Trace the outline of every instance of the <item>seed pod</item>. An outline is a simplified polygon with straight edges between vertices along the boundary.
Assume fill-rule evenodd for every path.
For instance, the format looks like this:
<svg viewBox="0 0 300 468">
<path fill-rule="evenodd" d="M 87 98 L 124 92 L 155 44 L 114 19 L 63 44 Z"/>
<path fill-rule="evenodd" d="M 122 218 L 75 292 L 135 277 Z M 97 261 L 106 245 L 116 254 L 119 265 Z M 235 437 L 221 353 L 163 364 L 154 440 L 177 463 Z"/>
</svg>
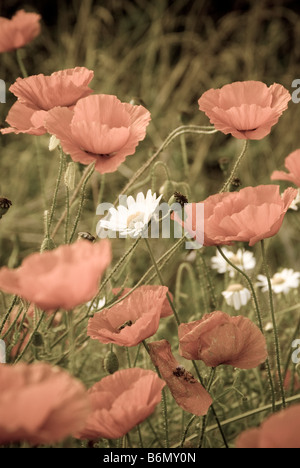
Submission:
<svg viewBox="0 0 300 468">
<path fill-rule="evenodd" d="M 109 374 L 113 374 L 114 372 L 118 371 L 119 367 L 119 364 L 118 359 L 115 353 L 110 351 L 110 352 L 107 353 L 104 359 L 104 368 Z"/>
<path fill-rule="evenodd" d="M 32 342 L 33 346 L 38 347 L 42 347 L 44 343 L 43 336 L 38 332 L 34 332 Z"/>
<path fill-rule="evenodd" d="M 2 216 L 6 214 L 12 204 L 12 203 L 9 199 L 2 197 L 0 199 L 0 218 L 1 220 Z"/>
<path fill-rule="evenodd" d="M 68 166 L 65 173 L 64 180 L 65 184 L 69 190 L 73 190 L 75 186 L 76 169 L 76 165 L 74 162 L 70 162 L 68 165 Z"/>
</svg>

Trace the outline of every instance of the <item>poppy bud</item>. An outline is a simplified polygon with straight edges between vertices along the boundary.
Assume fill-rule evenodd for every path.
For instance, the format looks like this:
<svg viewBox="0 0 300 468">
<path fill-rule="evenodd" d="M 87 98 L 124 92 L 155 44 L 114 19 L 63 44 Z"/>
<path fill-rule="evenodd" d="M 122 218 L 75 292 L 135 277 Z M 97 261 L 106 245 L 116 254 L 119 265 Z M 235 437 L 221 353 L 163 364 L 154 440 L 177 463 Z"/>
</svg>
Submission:
<svg viewBox="0 0 300 468">
<path fill-rule="evenodd" d="M 52 250 L 56 248 L 56 246 L 54 242 L 50 237 L 46 237 L 43 241 L 42 245 L 41 246 L 40 252 L 48 251 Z"/>
<path fill-rule="evenodd" d="M 104 359 L 104 368 L 109 374 L 113 374 L 114 372 L 118 371 L 119 367 L 119 364 L 117 356 L 113 351 L 107 353 Z"/>
<path fill-rule="evenodd" d="M 76 169 L 76 165 L 74 162 L 70 162 L 68 165 L 68 166 L 65 173 L 64 180 L 65 184 L 69 190 L 73 190 L 75 186 Z"/>
</svg>

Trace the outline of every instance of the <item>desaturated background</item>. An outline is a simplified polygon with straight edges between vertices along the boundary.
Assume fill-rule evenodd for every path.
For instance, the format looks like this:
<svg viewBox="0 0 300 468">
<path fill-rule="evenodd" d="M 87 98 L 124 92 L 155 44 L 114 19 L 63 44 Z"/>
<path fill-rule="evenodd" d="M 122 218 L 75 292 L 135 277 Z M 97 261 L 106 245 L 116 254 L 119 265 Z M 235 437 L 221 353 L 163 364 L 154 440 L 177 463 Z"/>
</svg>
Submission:
<svg viewBox="0 0 300 468">
<path fill-rule="evenodd" d="M 197 101 L 205 90 L 239 80 L 260 80 L 269 85 L 275 82 L 282 84 L 292 93 L 292 81 L 300 76 L 300 6 L 298 1 L 250 1 L 242 0 L 221 2 L 202 0 L 176 0 L 172 1 L 126 0 L 95 1 L 87 0 L 68 2 L 63 0 L 27 1 L 1 1 L 0 15 L 9 17 L 20 8 L 42 14 L 42 34 L 21 52 L 29 74 L 49 74 L 64 68 L 84 66 L 94 70 L 95 77 L 91 85 L 96 93 L 116 94 L 122 101 L 139 100 L 151 111 L 152 119 L 146 138 L 139 146 L 135 155 L 128 157 L 118 172 L 107 176 L 105 190 L 105 201 L 113 201 L 135 170 L 139 168 L 175 127 L 188 123 L 208 125 L 210 121 L 199 111 Z M 35 138 L 27 135 L 0 136 L 0 193 L 14 203 L 9 212 L 0 222 L 0 265 L 17 266 L 28 253 L 38 250 L 43 237 L 43 209 L 37 171 Z M 275 169 L 282 169 L 285 156 L 299 147 L 300 105 L 292 103 L 266 139 L 251 142 L 248 156 L 238 171 L 242 186 L 270 183 L 270 174 Z M 186 181 L 191 187 L 191 201 L 199 201 L 218 191 L 224 179 L 218 160 L 225 157 L 231 160 L 239 153 L 242 142 L 220 133 L 210 136 L 187 136 L 186 141 L 190 171 Z M 271 258 L 274 268 L 280 266 L 299 267 L 299 213 L 289 213 L 283 229 L 272 243 Z M 79 229 L 92 232 L 96 222 L 96 202 L 101 179 L 96 173 L 92 179 Z M 58 154 L 47 152 L 49 136 L 42 136 L 40 142 L 46 179 L 46 191 L 50 204 L 58 167 Z M 175 184 L 183 180 L 180 141 L 174 141 L 160 158 L 166 162 Z M 10 86 L 20 74 L 14 53 L 1 54 L 0 77 Z M 15 99 L 7 90 L 7 103 L 0 105 L 0 123 L 4 125 L 5 117 Z M 63 185 L 59 193 L 58 216 L 65 205 Z M 164 174 L 158 172 L 155 188 L 157 192 L 164 182 Z M 140 189 L 145 191 L 152 185 L 148 178 Z M 166 247 L 156 244 L 158 254 Z M 81 167 L 76 175 L 79 181 Z"/>
</svg>

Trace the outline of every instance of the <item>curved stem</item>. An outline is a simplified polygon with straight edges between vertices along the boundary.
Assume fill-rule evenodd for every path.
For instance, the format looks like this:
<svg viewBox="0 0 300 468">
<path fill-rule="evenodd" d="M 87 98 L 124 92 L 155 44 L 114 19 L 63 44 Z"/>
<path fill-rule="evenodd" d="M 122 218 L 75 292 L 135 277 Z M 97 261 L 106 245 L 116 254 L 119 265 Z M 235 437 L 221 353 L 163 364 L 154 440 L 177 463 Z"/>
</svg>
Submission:
<svg viewBox="0 0 300 468">
<path fill-rule="evenodd" d="M 236 161 L 233 168 L 231 173 L 229 177 L 223 186 L 219 193 L 227 192 L 235 176 L 237 170 L 242 160 L 246 153 L 247 149 L 249 145 L 249 140 L 245 140 L 242 151 Z"/>
<path fill-rule="evenodd" d="M 247 274 L 233 263 L 229 260 L 223 252 L 220 246 L 217 246 L 217 249 L 221 255 L 226 261 L 229 265 L 237 271 L 244 277 L 248 284 L 250 288 L 254 302 L 255 306 L 258 325 L 264 337 L 265 335 L 261 315 L 260 309 L 257 297 L 251 280 Z M 272 399 L 272 403 L 273 413 L 276 410 L 275 405 L 275 392 L 274 385 L 271 372 L 270 367 L 269 359 L 267 357 L 266 365 L 271 394 Z"/>
<path fill-rule="evenodd" d="M 212 134 L 217 132 L 218 130 L 211 126 L 180 126 L 170 133 L 170 134 L 165 140 L 159 148 L 146 162 L 135 174 L 132 179 L 128 182 L 120 194 L 121 195 L 125 194 L 132 186 L 135 182 L 147 169 L 152 163 L 169 144 L 177 137 L 186 133 L 203 134 Z M 114 204 L 115 207 L 118 203 L 119 195 Z"/>
<path fill-rule="evenodd" d="M 87 167 L 83 173 L 83 174 L 70 200 L 69 206 L 71 207 L 73 203 L 74 203 L 79 192 L 85 180 L 87 175 L 92 167 L 94 167 L 94 162 L 87 166 Z M 68 213 L 68 211 L 66 207 L 65 209 L 52 232 L 51 238 L 54 239 L 55 235 L 57 234 L 58 230 Z"/>
<path fill-rule="evenodd" d="M 277 323 L 276 322 L 274 306 L 273 299 L 272 286 L 266 256 L 265 248 L 264 244 L 264 240 L 262 240 L 261 245 L 264 267 L 265 273 L 267 278 L 269 294 L 269 299 L 271 316 L 273 328 L 274 339 L 275 343 L 276 357 L 278 376 L 283 408 L 286 408 L 285 393 L 283 384 L 283 380 L 281 368 L 281 353 L 278 335 Z"/>
<path fill-rule="evenodd" d="M 51 227 L 55 210 L 57 201 L 57 197 L 59 188 L 61 181 L 64 164 L 65 159 L 65 155 L 60 147 L 60 158 L 59 169 L 56 184 L 51 207 L 50 212 L 48 224 L 48 234 L 50 231 Z"/>
<path fill-rule="evenodd" d="M 161 273 L 158 267 L 157 263 L 155 259 L 149 242 L 147 238 L 144 238 L 145 242 L 149 252 L 151 259 L 156 271 L 156 273 L 162 286 L 165 286 Z M 166 295 L 168 300 L 168 301 L 172 309 L 177 325 L 180 325 L 180 320 L 178 315 L 171 298 L 169 293 L 168 291 Z"/>
</svg>

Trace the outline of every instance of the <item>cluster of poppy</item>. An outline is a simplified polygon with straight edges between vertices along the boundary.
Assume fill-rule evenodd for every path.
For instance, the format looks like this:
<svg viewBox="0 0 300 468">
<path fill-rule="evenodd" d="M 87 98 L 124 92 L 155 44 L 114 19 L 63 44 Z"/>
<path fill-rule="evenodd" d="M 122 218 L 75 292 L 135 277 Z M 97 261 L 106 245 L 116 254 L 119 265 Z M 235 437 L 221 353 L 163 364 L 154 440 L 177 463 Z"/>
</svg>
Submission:
<svg viewBox="0 0 300 468">
<path fill-rule="evenodd" d="M 213 399 L 199 382 L 173 356 L 170 345 L 165 339 L 148 344 L 152 363 L 159 369 L 162 379 L 152 371 L 135 368 L 121 370 L 103 379 L 86 392 L 83 385 L 63 370 L 44 364 L 0 365 L 0 443 L 26 440 L 33 444 L 52 443 L 72 433 L 75 437 L 94 440 L 100 437 L 111 439 L 121 437 L 153 413 L 160 400 L 163 387 L 167 384 L 176 402 L 185 410 L 199 416 L 206 415 Z M 144 107 L 123 103 L 114 95 L 93 95 L 89 85 L 94 73 L 81 66 L 73 69 L 56 72 L 49 76 L 39 75 L 17 80 L 9 89 L 18 99 L 6 117 L 10 128 L 2 129 L 2 133 L 23 133 L 41 135 L 47 132 L 59 139 L 61 147 L 75 161 L 85 164 L 95 163 L 95 168 L 99 173 L 114 172 L 127 156 L 134 153 L 137 145 L 145 136 L 151 113 Z M 82 240 L 70 245 L 64 245 L 50 252 L 29 255 L 16 270 L 0 268 L 0 289 L 6 292 L 16 294 L 47 312 L 61 308 L 69 310 L 92 299 L 97 293 L 99 281 L 111 261 L 111 245 L 105 240 L 94 243 Z M 204 246 L 229 245 L 237 241 L 249 242 L 250 247 L 261 240 L 275 235 L 281 227 L 284 216 L 297 194 L 296 189 L 288 188 L 281 196 L 278 186 L 246 187 L 238 192 L 213 195 L 204 201 Z M 179 325 L 179 355 L 188 360 L 200 360 L 210 367 L 229 365 L 243 369 L 255 368 L 267 359 L 266 341 L 259 328 L 244 316 L 232 317 L 220 311 L 215 311 L 196 321 Z M 286 108 L 291 97 L 283 86 L 275 84 L 269 87 L 259 81 L 235 82 L 218 90 L 208 90 L 199 100 L 199 108 L 204 111 L 216 129 L 240 139 L 261 139 L 266 136 Z M 132 293 L 111 307 L 102 309 L 89 320 L 87 333 L 92 339 L 121 346 L 135 346 L 156 333 L 161 318 L 170 316 L 173 312 L 167 299 L 168 288 L 163 286 L 142 286 L 133 291 L 125 290 L 122 294 Z M 1 19 L 0 24 L 7 32 L 7 41 L 0 39 L 0 52 L 13 50 L 30 42 L 40 31 L 39 16 L 21 11 L 11 20 Z M 300 428 L 292 410 L 286 410 L 265 422 L 260 429 L 251 430 L 240 436 L 238 446 L 279 446 L 283 443 L 273 430 L 284 424 Z M 300 186 L 299 154 L 295 151 L 285 161 L 290 174 L 276 171 L 271 178 L 288 180 Z M 195 237 L 197 204 L 190 204 L 186 209 L 184 228 Z"/>
</svg>

